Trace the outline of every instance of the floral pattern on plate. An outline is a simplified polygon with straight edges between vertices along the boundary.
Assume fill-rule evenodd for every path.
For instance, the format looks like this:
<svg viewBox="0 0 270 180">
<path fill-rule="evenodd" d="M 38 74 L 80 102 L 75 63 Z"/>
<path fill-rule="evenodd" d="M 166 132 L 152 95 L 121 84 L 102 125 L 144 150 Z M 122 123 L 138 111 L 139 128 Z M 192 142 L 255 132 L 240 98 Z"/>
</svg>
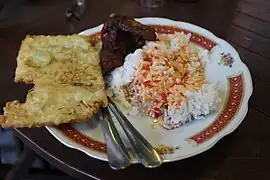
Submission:
<svg viewBox="0 0 270 180">
<path fill-rule="evenodd" d="M 237 128 L 244 118 L 248 110 L 248 102 L 253 90 L 251 76 L 249 70 L 241 60 L 235 49 L 225 41 L 217 37 L 212 33 L 204 29 L 192 24 L 161 18 L 143 18 L 137 19 L 139 22 L 153 26 L 158 33 L 171 33 L 178 32 L 187 34 L 191 34 L 191 41 L 200 48 L 210 52 L 210 58 L 209 69 L 216 69 L 212 73 L 210 79 L 213 81 L 220 81 L 221 88 L 224 89 L 224 97 L 223 108 L 218 112 L 208 117 L 204 120 L 194 122 L 181 127 L 174 130 L 168 131 L 158 127 L 152 128 L 152 120 L 143 120 L 139 117 L 133 118 L 128 117 L 131 122 L 152 145 L 157 148 L 160 153 L 164 155 L 163 158 L 164 162 L 170 162 L 183 159 L 204 152 L 212 147 L 223 137 L 232 132 Z M 92 157 L 102 160 L 107 161 L 106 150 L 102 129 L 99 124 L 93 126 L 92 120 L 82 123 L 61 125 L 58 127 L 47 127 L 50 133 L 61 142 L 67 146 L 81 151 Z M 89 29 L 79 34 L 91 36 L 94 43 L 100 41 L 100 32 L 102 25 Z M 225 68 L 219 65 L 224 65 L 232 68 Z M 181 148 L 178 147 L 180 144 Z"/>
</svg>

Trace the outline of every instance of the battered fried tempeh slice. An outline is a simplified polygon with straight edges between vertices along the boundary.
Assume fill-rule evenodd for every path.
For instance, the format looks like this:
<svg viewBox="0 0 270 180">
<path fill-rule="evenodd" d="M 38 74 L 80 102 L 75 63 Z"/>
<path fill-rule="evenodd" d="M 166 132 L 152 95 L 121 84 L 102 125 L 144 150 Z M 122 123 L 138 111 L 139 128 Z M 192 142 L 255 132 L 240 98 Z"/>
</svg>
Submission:
<svg viewBox="0 0 270 180">
<path fill-rule="evenodd" d="M 23 40 L 17 59 L 17 66 L 15 74 L 15 82 L 35 83 L 36 80 L 49 83 L 62 84 L 83 84 L 87 85 L 98 84 L 102 84 L 103 80 L 101 73 L 98 51 L 93 48 L 90 43 L 89 37 L 85 36 L 75 35 L 65 36 L 61 35 L 53 36 L 46 36 L 40 35 L 38 36 L 28 36 Z"/>
<path fill-rule="evenodd" d="M 25 103 L 21 103 L 17 101 L 8 102 L 4 110 L 4 115 L 0 117 L 0 123 L 4 128 L 15 127 L 32 127 L 48 125 L 58 125 L 64 123 L 85 121 L 92 117 L 98 110 L 100 106 L 107 106 L 107 96 L 104 88 L 84 86 L 77 86 L 65 84 L 60 85 L 44 84 L 36 84 L 33 89 L 30 90 L 27 96 Z"/>
</svg>

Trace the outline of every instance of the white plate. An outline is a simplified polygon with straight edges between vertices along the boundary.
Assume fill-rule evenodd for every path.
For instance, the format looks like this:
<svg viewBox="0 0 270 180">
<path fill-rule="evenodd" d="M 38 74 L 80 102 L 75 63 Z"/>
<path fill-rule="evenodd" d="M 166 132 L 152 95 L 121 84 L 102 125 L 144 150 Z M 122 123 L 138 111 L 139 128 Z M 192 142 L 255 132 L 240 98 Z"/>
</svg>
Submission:
<svg viewBox="0 0 270 180">
<path fill-rule="evenodd" d="M 225 41 L 217 37 L 209 31 L 194 25 L 162 18 L 139 18 L 138 21 L 144 24 L 152 25 L 156 28 L 157 32 L 168 33 L 178 32 L 191 33 L 191 41 L 202 48 L 210 50 L 210 61 L 206 68 L 207 78 L 214 82 L 218 81 L 221 88 L 224 92 L 222 107 L 219 112 L 208 116 L 206 120 L 195 121 L 189 124 L 173 130 L 166 130 L 159 127 L 155 128 L 151 127 L 152 119 L 142 121 L 139 117 L 135 118 L 130 118 L 131 122 L 152 145 L 157 148 L 162 155 L 164 162 L 169 162 L 190 157 L 205 151 L 214 146 L 221 138 L 234 131 L 242 121 L 247 113 L 248 109 L 248 101 L 253 91 L 251 76 L 249 71 L 245 64 L 241 61 L 239 55 L 233 47 Z M 103 133 L 98 120 L 94 117 L 93 119 L 83 123 L 65 124 L 58 127 L 47 127 L 49 132 L 62 143 L 69 147 L 77 149 L 92 157 L 102 160 L 107 161 L 105 150 L 104 138 Z M 100 37 L 99 33 L 103 25 L 101 25 L 94 28 L 81 32 L 82 35 L 92 35 L 92 38 L 98 40 Z M 227 54 L 227 59 L 223 56 Z"/>
</svg>

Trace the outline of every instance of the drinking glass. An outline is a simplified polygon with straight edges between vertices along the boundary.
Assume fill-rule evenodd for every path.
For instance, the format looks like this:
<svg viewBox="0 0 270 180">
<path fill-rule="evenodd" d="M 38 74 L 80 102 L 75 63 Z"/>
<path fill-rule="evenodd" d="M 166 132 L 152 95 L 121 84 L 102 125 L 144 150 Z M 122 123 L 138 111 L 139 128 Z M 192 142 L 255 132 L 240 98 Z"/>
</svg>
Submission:
<svg viewBox="0 0 270 180">
<path fill-rule="evenodd" d="M 151 8 L 156 8 L 160 7 L 164 5 L 164 1 L 166 0 L 140 0 L 140 4 L 144 7 Z"/>
</svg>

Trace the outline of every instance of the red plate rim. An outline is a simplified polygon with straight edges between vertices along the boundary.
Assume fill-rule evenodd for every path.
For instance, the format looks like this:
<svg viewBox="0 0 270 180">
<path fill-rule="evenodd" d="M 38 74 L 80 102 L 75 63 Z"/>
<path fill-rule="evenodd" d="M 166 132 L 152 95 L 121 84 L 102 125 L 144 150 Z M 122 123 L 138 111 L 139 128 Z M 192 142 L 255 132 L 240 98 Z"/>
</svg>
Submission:
<svg viewBox="0 0 270 180">
<path fill-rule="evenodd" d="M 227 97 L 226 102 L 222 110 L 213 123 L 206 128 L 202 130 L 189 138 L 187 138 L 196 142 L 196 144 L 201 144 L 209 140 L 218 133 L 226 127 L 232 120 L 235 116 L 241 106 L 244 93 L 244 86 L 243 73 L 233 77 L 228 77 L 228 82 L 229 88 Z M 103 153 L 106 153 L 106 147 L 105 143 L 93 139 L 81 133 L 74 128 L 73 128 L 71 124 L 62 124 L 57 127 L 63 134 L 71 140 L 92 150 Z M 216 43 L 211 40 L 206 38 L 199 34 L 182 29 L 178 27 L 170 26 L 154 25 L 150 26 L 154 27 L 157 33 L 172 34 L 178 32 L 191 35 L 190 41 L 210 51 L 213 47 L 217 45 Z M 90 36 L 93 41 L 100 41 L 100 33 L 96 33 Z"/>
</svg>

